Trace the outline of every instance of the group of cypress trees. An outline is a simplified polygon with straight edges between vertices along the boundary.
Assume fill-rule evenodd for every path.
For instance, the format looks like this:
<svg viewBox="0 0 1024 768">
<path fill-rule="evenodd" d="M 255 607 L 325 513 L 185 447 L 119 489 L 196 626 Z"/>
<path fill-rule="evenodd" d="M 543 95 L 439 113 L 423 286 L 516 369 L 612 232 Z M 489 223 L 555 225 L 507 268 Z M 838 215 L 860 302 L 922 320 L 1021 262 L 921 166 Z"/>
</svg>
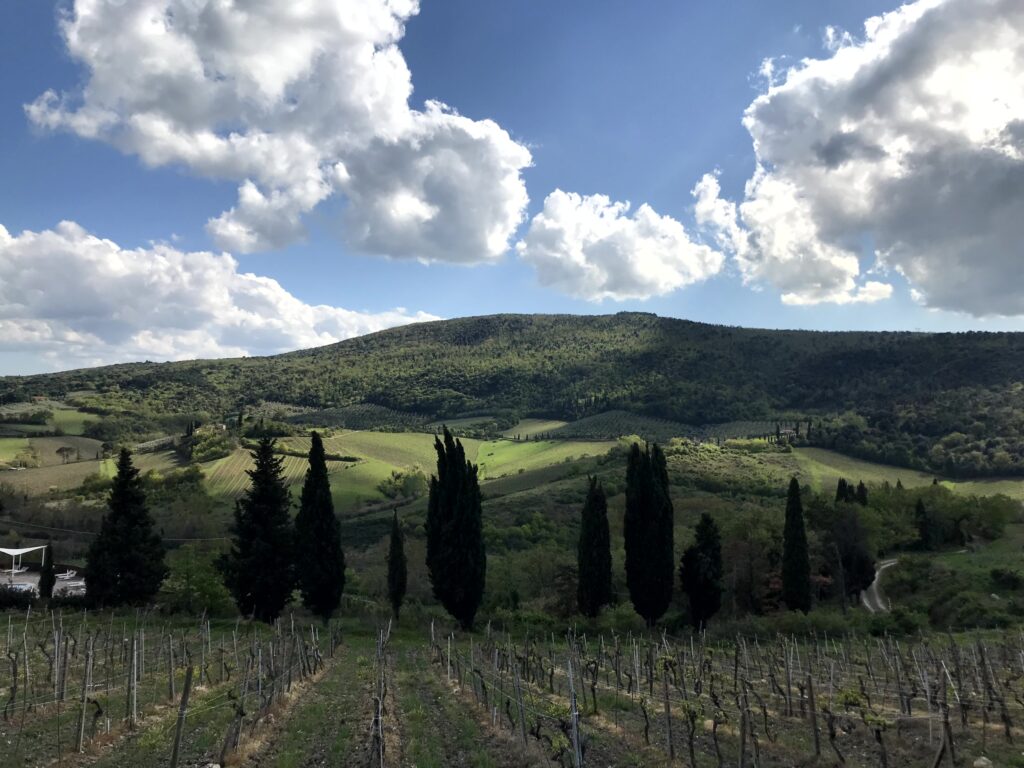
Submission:
<svg viewBox="0 0 1024 768">
<path fill-rule="evenodd" d="M 665 613 L 671 601 L 674 577 L 674 512 L 669 494 L 667 468 L 663 451 L 656 445 L 643 448 L 634 443 L 628 458 L 626 484 L 626 508 L 624 522 L 627 585 L 633 607 L 650 627 Z M 597 477 L 591 477 L 582 512 L 577 557 L 578 578 L 577 603 L 581 614 L 593 618 L 613 600 L 611 551 L 605 492 Z M 691 620 L 695 628 L 703 626 L 720 609 L 723 573 L 720 534 L 714 519 L 704 513 L 696 529 L 694 544 L 687 548 L 680 562 L 679 575 L 683 590 L 689 598 Z"/>
<path fill-rule="evenodd" d="M 307 469 L 294 526 L 290 517 L 291 495 L 285 483 L 282 458 L 274 454 L 275 441 L 269 437 L 261 438 L 253 452 L 254 468 L 248 471 L 250 486 L 235 506 L 232 549 L 220 558 L 219 563 L 226 585 L 241 613 L 269 623 L 278 617 L 297 586 L 307 608 L 326 622 L 339 605 L 345 582 L 345 559 L 341 544 L 340 527 L 334 511 L 323 443 L 318 433 L 313 431 Z"/>
</svg>

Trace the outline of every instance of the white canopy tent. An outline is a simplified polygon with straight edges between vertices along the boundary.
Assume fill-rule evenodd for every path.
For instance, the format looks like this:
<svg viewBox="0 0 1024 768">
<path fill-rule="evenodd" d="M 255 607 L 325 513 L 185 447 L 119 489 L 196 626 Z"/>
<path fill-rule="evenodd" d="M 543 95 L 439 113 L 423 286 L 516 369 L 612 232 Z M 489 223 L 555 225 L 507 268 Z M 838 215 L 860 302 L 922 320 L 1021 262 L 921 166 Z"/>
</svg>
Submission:
<svg viewBox="0 0 1024 768">
<path fill-rule="evenodd" d="M 25 570 L 21 564 L 21 559 L 23 555 L 34 551 L 43 550 L 43 564 L 45 564 L 45 553 L 46 545 L 23 548 L 6 548 L 0 547 L 0 554 L 9 555 L 12 559 L 12 565 L 10 570 L 6 572 L 12 575 L 19 573 Z"/>
</svg>

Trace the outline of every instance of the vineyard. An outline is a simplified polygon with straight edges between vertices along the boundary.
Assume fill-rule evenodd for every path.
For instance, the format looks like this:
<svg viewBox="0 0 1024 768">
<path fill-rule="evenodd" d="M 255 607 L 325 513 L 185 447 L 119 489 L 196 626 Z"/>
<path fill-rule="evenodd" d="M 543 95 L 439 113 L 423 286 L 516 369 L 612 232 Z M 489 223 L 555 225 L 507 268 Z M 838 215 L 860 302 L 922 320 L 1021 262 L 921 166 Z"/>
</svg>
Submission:
<svg viewBox="0 0 1024 768">
<path fill-rule="evenodd" d="M 971 764 L 976 756 L 988 755 L 1000 765 L 1020 763 L 1016 742 L 1024 725 L 1024 638 L 1019 633 L 973 638 L 928 638 L 904 643 L 888 638 L 823 637 L 811 643 L 780 637 L 711 644 L 702 637 L 605 637 L 527 638 L 521 642 L 489 633 L 483 638 L 455 641 L 453 636 L 431 641 L 433 660 L 454 694 L 469 698 L 490 716 L 493 726 L 520 740 L 523 749 L 566 766 L 598 765 L 781 766 L 805 765 L 926 766 Z"/>
</svg>

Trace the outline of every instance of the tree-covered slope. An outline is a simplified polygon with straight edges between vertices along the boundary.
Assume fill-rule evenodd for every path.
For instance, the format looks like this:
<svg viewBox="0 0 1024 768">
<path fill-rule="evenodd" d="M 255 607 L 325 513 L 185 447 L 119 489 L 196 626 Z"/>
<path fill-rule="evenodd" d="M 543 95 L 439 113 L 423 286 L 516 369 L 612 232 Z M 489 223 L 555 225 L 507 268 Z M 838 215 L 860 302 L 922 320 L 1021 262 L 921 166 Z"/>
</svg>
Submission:
<svg viewBox="0 0 1024 768">
<path fill-rule="evenodd" d="M 940 439 L 962 432 L 970 440 L 1015 439 L 1020 432 L 1024 395 L 1017 383 L 1024 380 L 1024 334 L 1000 333 L 943 334 L 780 331 L 715 326 L 639 313 L 600 316 L 502 315 L 451 320 L 405 326 L 319 348 L 271 357 L 155 364 L 138 363 L 39 376 L 0 378 L 0 398 L 72 395 L 80 405 L 167 420 L 170 414 L 228 414 L 244 403 L 269 400 L 320 408 L 366 402 L 441 418 L 471 411 L 504 411 L 569 420 L 611 409 L 621 409 L 696 424 L 775 417 L 781 414 L 829 415 L 853 410 L 865 418 L 851 428 L 847 422 L 822 431 L 822 439 L 839 440 L 847 452 L 856 452 L 888 435 L 902 435 L 901 462 L 925 461 Z M 1014 464 L 1024 450 L 1015 444 L 1001 446 Z"/>
</svg>

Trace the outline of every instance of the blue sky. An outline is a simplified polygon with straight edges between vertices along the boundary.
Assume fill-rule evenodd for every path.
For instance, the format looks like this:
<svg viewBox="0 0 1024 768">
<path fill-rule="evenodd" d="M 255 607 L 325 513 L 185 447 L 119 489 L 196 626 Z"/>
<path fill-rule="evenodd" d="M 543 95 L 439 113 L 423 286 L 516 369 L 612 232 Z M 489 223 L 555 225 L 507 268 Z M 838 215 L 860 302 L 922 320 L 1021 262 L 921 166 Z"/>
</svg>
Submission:
<svg viewBox="0 0 1024 768">
<path fill-rule="evenodd" d="M 0 227 L 0 375 L 140 358 L 157 359 L 267 352 L 320 343 L 412 319 L 510 312 L 601 313 L 634 309 L 722 324 L 819 329 L 1021 329 L 1018 222 L 992 213 L 1019 204 L 1022 155 L 1011 115 L 1019 113 L 1022 72 L 994 56 L 1005 112 L 972 100 L 973 85 L 990 73 L 973 69 L 937 73 L 904 62 L 937 49 L 995 54 L 1021 52 L 1021 18 L 1011 2 L 992 1 L 984 15 L 967 0 L 923 0 L 899 11 L 893 2 L 713 3 L 433 0 L 397 12 L 398 32 L 352 26 L 331 41 L 309 26 L 270 23 L 252 31 L 228 13 L 221 21 L 242 39 L 266 37 L 265 51 L 249 52 L 237 40 L 207 49 L 202 34 L 186 39 L 197 59 L 224 72 L 199 83 L 217 97 L 198 107 L 163 81 L 175 51 L 128 46 L 139 19 L 124 12 L 124 0 L 101 1 L 86 19 L 73 3 L 10 0 L 0 5 Z M 381 74 L 402 114 L 380 107 L 357 132 L 365 95 L 346 79 L 300 71 L 276 91 L 275 43 L 286 53 L 310 45 L 341 47 L 364 33 L 380 51 L 396 45 L 414 91 L 405 101 L 403 79 L 377 61 L 341 60 L 362 81 Z M 263 170 L 274 161 L 252 149 L 197 158 L 192 148 L 206 128 L 218 135 L 300 135 L 320 152 L 302 172 Z M 383 219 L 380 197 L 400 193 L 427 211 L 418 225 Z M 169 149 L 158 132 L 133 128 L 140 115 L 159 115 L 185 138 Z M 384 1 L 323 2 L 325 13 L 351 14 L 354 6 L 392 22 Z M 154 16 L 184 26 L 178 0 L 138 0 Z M 328 100 L 329 115 L 287 117 L 287 100 Z M 268 68 L 263 81 L 232 83 L 237 66 Z M 238 189 L 249 178 L 261 192 L 258 206 L 249 213 Z M 925 133 L 952 104 L 968 116 Z M 694 185 L 716 177 L 701 215 Z M 57 23 L 61 12 L 81 44 L 77 49 Z M 496 230 L 504 247 L 473 248 Z M 928 167 L 906 144 L 944 160 Z M 426 101 L 443 101 L 452 111 L 432 115 Z M 898 86 L 860 87 L 869 76 Z M 459 214 L 448 226 L 446 206 L 451 199 Z M 415 176 L 424 165 L 437 169 L 426 181 Z M 866 32 L 865 19 L 892 11 Z M 978 168 L 968 185 L 958 167 Z M 283 208 L 261 207 L 279 192 Z M 992 36 L 994 22 L 1010 35 Z"/>
</svg>

